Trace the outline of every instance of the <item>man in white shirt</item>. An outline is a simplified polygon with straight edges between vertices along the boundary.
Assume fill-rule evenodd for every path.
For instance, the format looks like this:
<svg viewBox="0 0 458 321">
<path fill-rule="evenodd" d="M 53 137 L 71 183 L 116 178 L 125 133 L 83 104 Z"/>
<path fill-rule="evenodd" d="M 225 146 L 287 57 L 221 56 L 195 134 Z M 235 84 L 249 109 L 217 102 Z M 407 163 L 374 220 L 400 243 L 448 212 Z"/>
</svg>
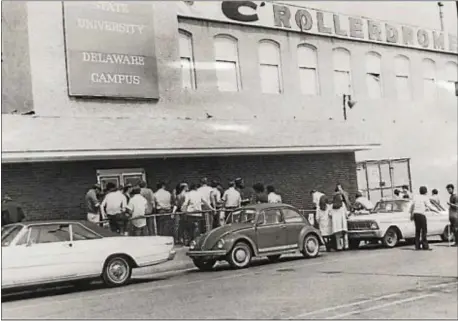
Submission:
<svg viewBox="0 0 458 321">
<path fill-rule="evenodd" d="M 212 187 L 208 186 L 208 182 L 207 178 L 202 178 L 201 181 L 201 185 L 198 189 L 198 192 L 201 194 L 202 198 L 205 202 L 203 205 L 202 210 L 207 211 L 211 209 L 211 206 L 210 207 L 204 204 L 206 203 L 211 204 L 211 199 Z M 211 230 L 213 223 L 213 217 L 214 213 L 208 212 L 204 214 L 206 226 L 206 231 L 207 231 Z"/>
<path fill-rule="evenodd" d="M 282 199 L 280 195 L 275 192 L 275 190 L 274 186 L 270 185 L 268 186 L 267 187 L 268 199 L 268 203 L 282 203 Z"/>
<path fill-rule="evenodd" d="M 127 211 L 131 214 L 132 218 L 132 231 L 134 236 L 147 236 L 147 225 L 145 215 L 147 211 L 147 201 L 141 194 L 141 187 L 134 187 L 131 193 L 132 195 L 131 199 L 130 199 L 127 207 Z"/>
<path fill-rule="evenodd" d="M 237 208 L 241 207 L 242 203 L 242 198 L 240 193 L 235 187 L 235 182 L 230 182 L 229 184 L 229 188 L 225 191 L 223 195 L 222 200 L 224 207 L 226 210 L 226 217 L 228 216 L 230 212 L 231 212 Z"/>
<path fill-rule="evenodd" d="M 166 190 L 166 186 L 165 182 L 161 182 L 156 185 L 158 189 L 154 195 L 157 217 L 157 229 L 158 235 L 163 236 L 173 236 L 173 221 L 171 217 L 172 209 L 172 194 Z"/>
<path fill-rule="evenodd" d="M 354 209 L 357 211 L 371 211 L 374 207 L 372 203 L 368 198 L 364 197 L 362 193 L 359 190 L 356 194 L 356 198 L 354 206 Z"/>
<path fill-rule="evenodd" d="M 149 188 L 148 187 L 146 181 L 142 181 L 140 184 L 141 190 L 140 195 L 142 195 L 147 201 L 147 206 L 146 215 L 152 215 L 156 207 L 155 202 L 154 195 L 153 191 Z M 154 217 L 150 216 L 147 219 L 147 223 L 148 235 L 154 235 L 155 233 Z"/>
<path fill-rule="evenodd" d="M 125 220 L 123 216 L 125 212 L 127 206 L 127 202 L 126 198 L 120 190 L 112 183 L 108 183 L 106 187 L 108 193 L 105 197 L 100 206 L 100 208 L 103 219 L 108 219 L 109 221 L 110 228 L 113 232 L 117 232 L 121 234 L 125 234 Z"/>
<path fill-rule="evenodd" d="M 310 193 L 312 197 L 312 203 L 313 201 L 315 211 L 313 215 L 313 226 L 318 227 L 317 219 L 318 215 L 319 207 L 319 202 L 320 200 L 325 194 L 315 190 L 311 190 Z"/>
<path fill-rule="evenodd" d="M 186 194 L 186 198 L 183 207 L 187 213 L 188 228 L 188 232 L 192 239 L 195 239 L 204 229 L 204 222 L 202 212 L 202 207 L 203 203 L 208 208 L 212 209 L 211 205 L 202 197 L 202 193 L 198 191 L 196 184 L 191 184 L 190 191 Z"/>
<path fill-rule="evenodd" d="M 426 211 L 428 210 L 432 212 L 438 213 L 438 212 L 431 203 L 427 195 L 427 189 L 425 186 L 421 186 L 419 190 L 420 194 L 414 197 L 413 202 L 411 209 L 411 220 L 413 220 L 415 224 L 415 246 L 416 250 L 424 249 L 422 250 L 429 250 L 429 247 L 427 239 L 427 224 Z"/>
</svg>

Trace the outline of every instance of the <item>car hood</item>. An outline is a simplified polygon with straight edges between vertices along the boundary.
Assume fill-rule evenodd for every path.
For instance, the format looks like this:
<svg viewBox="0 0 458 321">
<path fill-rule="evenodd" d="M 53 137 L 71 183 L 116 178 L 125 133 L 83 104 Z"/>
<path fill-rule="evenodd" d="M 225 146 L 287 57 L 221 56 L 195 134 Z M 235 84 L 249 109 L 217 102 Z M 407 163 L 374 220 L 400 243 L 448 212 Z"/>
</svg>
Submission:
<svg viewBox="0 0 458 321">
<path fill-rule="evenodd" d="M 371 214 L 363 214 L 349 217 L 348 221 L 350 222 L 371 221 L 375 221 L 389 219 L 393 219 L 395 215 L 404 215 L 401 213 L 375 213 Z"/>
<path fill-rule="evenodd" d="M 252 223 L 237 223 L 235 224 L 230 224 L 219 227 L 208 232 L 202 235 L 199 239 L 197 243 L 196 249 L 209 250 L 213 248 L 218 241 L 225 236 L 229 234 L 234 233 L 241 230 L 254 227 Z"/>
</svg>

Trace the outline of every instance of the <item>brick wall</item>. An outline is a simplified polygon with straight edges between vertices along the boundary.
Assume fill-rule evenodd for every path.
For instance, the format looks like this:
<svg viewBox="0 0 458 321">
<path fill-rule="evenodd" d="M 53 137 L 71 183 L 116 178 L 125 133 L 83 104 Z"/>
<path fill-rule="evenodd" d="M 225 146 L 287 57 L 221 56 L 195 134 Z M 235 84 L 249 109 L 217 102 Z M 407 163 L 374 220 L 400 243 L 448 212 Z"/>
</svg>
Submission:
<svg viewBox="0 0 458 321">
<path fill-rule="evenodd" d="M 6 193 L 23 205 L 29 219 L 71 218 L 85 219 L 84 196 L 90 185 L 96 182 L 96 170 L 115 168 L 145 168 L 149 186 L 155 186 L 158 181 L 163 180 L 167 181 L 171 190 L 179 181 L 196 182 L 203 176 L 213 179 L 220 179 L 226 188 L 228 180 L 240 176 L 244 178 L 247 186 L 251 186 L 256 182 L 261 182 L 267 185 L 272 183 L 283 197 L 284 202 L 303 208 L 311 208 L 311 202 L 309 191 L 313 188 L 329 193 L 333 191 L 336 182 L 341 182 L 353 196 L 357 188 L 355 158 L 354 153 L 271 156 L 215 157 L 207 158 L 133 160 L 24 164 L 2 164 L 2 194 Z"/>
</svg>

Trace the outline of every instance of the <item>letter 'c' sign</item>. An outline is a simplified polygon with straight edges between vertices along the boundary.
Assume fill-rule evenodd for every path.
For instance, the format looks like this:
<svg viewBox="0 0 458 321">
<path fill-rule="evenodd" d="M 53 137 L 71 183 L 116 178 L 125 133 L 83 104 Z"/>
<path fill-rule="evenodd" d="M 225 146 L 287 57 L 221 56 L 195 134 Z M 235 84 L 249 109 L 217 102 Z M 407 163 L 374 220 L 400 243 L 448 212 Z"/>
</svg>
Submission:
<svg viewBox="0 0 458 321">
<path fill-rule="evenodd" d="M 223 1 L 221 6 L 223 14 L 229 19 L 241 22 L 254 22 L 259 20 L 257 13 L 251 14 L 243 14 L 238 10 L 243 7 L 247 7 L 256 10 L 257 8 L 257 4 L 251 1 Z"/>
</svg>

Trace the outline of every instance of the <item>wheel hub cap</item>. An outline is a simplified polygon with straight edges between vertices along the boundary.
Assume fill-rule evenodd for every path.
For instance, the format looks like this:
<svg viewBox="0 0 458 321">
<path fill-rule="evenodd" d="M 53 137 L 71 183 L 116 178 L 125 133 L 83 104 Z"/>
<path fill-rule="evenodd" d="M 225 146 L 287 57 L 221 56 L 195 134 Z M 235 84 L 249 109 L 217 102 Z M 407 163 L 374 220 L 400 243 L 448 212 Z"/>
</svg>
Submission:
<svg viewBox="0 0 458 321">
<path fill-rule="evenodd" d="M 238 262 L 242 262 L 246 259 L 247 255 L 245 251 L 242 249 L 238 249 L 235 253 L 235 258 Z"/>
<path fill-rule="evenodd" d="M 114 281 L 122 281 L 125 277 L 127 274 L 127 268 L 124 263 L 119 262 L 115 262 L 111 264 L 109 271 L 110 278 Z"/>
<path fill-rule="evenodd" d="M 313 253 L 316 249 L 317 246 L 314 240 L 308 240 L 306 245 L 307 249 L 308 252 L 312 252 Z"/>
</svg>

